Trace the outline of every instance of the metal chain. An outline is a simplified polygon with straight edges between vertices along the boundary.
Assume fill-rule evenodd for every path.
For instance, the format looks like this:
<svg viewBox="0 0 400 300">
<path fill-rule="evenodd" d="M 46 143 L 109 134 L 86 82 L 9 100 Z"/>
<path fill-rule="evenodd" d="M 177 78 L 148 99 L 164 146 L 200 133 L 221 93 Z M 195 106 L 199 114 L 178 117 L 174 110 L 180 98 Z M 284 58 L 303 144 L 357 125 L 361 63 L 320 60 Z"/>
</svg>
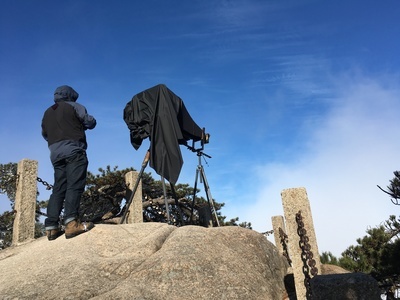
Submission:
<svg viewBox="0 0 400 300">
<path fill-rule="evenodd" d="M 260 233 L 266 236 L 268 236 L 274 233 L 274 231 L 272 230 L 264 232 Z"/>
<path fill-rule="evenodd" d="M 50 190 L 54 187 L 52 185 L 38 177 L 37 176 L 37 181 L 41 183 L 45 186 L 46 186 L 47 191 L 48 190 Z"/>
<path fill-rule="evenodd" d="M 280 241 L 282 245 L 283 249 L 283 256 L 286 257 L 287 260 L 290 266 L 292 265 L 292 261 L 289 256 L 288 251 L 287 242 L 288 244 L 288 237 L 281 227 L 279 227 L 279 233 Z"/>
<path fill-rule="evenodd" d="M 296 215 L 296 220 L 298 227 L 298 234 L 300 238 L 299 245 L 302 251 L 301 256 L 303 263 L 303 273 L 305 277 L 304 284 L 306 288 L 306 296 L 308 300 L 312 299 L 312 295 L 310 283 L 311 278 L 310 273 L 313 277 L 317 275 L 318 271 L 316 267 L 316 262 L 313 258 L 313 254 L 311 250 L 311 245 L 309 244 L 309 240 L 306 229 L 304 228 L 304 224 L 302 216 L 300 210 Z"/>
</svg>

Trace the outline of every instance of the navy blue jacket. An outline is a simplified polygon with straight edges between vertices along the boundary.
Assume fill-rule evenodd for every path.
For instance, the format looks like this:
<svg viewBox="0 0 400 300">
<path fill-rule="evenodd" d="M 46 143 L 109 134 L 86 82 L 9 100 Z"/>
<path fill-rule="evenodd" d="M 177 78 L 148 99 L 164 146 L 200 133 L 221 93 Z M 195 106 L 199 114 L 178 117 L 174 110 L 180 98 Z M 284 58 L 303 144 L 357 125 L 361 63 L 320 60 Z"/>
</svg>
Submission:
<svg viewBox="0 0 400 300">
<path fill-rule="evenodd" d="M 42 121 L 42 135 L 47 142 L 50 150 L 50 158 L 52 163 L 73 155 L 78 152 L 85 151 L 87 148 L 87 144 L 85 132 L 86 129 L 93 129 L 96 125 L 96 121 L 94 117 L 88 114 L 86 108 L 82 105 L 76 102 L 79 95 L 74 89 L 65 85 L 56 89 L 54 95 L 54 100 L 55 104 L 48 108 L 45 112 Z"/>
</svg>

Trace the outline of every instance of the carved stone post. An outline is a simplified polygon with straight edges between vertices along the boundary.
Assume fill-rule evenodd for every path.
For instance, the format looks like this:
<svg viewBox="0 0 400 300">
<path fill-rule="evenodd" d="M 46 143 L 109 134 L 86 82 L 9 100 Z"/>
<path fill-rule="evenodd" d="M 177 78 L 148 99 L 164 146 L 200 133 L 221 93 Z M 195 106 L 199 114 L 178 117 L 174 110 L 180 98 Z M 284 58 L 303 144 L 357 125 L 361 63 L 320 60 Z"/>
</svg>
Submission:
<svg viewBox="0 0 400 300">
<path fill-rule="evenodd" d="M 13 228 L 13 239 L 12 244 L 17 245 L 31 239 L 34 239 L 35 225 L 35 213 L 36 209 L 37 187 L 38 161 L 24 159 L 19 162 L 17 171 L 18 177 L 15 204 L 15 209 L 16 213 Z"/>
<path fill-rule="evenodd" d="M 294 276 L 297 299 L 307 299 L 307 290 L 305 284 L 304 263 L 304 252 L 300 246 L 300 237 L 298 233 L 298 224 L 296 220 L 296 214 L 301 213 L 306 234 L 308 238 L 308 243 L 311 247 L 310 251 L 313 253 L 313 258 L 315 261 L 315 266 L 319 273 L 321 269 L 319 253 L 317 243 L 312 217 L 310 205 L 305 188 L 293 188 L 289 189 L 283 190 L 281 194 L 285 218 L 285 221 L 289 244 L 289 250 Z M 307 274 L 310 278 L 314 276 Z"/>
<path fill-rule="evenodd" d="M 270 219 L 272 219 L 272 223 L 274 235 L 274 241 L 279 253 L 282 254 L 284 253 L 283 247 L 280 234 L 280 229 L 283 230 L 284 233 L 286 233 L 285 225 L 283 216 L 274 216 Z"/>
<path fill-rule="evenodd" d="M 143 222 L 143 217 L 142 194 L 142 182 L 140 179 L 137 189 L 135 193 L 131 204 L 129 208 L 127 208 L 129 211 L 126 220 L 128 224 L 135 223 L 139 223 Z M 127 191 L 126 200 L 130 198 L 132 191 L 136 183 L 139 174 L 134 171 L 129 171 L 125 176 L 125 180 L 128 187 Z"/>
</svg>

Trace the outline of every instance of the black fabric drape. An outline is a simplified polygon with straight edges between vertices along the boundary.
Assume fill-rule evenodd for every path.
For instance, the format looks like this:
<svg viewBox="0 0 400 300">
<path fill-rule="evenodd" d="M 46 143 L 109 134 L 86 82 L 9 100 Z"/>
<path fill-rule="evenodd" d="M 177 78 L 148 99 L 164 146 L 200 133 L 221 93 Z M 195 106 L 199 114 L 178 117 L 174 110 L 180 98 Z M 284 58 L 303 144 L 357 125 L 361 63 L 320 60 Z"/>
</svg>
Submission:
<svg viewBox="0 0 400 300">
<path fill-rule="evenodd" d="M 193 120 L 187 110 L 182 100 L 163 84 L 159 84 L 136 95 L 125 106 L 123 117 L 130 131 L 130 138 L 132 146 L 137 150 L 141 145 L 143 140 L 150 137 L 150 166 L 160 175 L 173 184 L 177 182 L 183 163 L 182 157 L 179 144 L 186 144 L 187 140 L 199 141 L 202 137 L 202 130 Z"/>
</svg>

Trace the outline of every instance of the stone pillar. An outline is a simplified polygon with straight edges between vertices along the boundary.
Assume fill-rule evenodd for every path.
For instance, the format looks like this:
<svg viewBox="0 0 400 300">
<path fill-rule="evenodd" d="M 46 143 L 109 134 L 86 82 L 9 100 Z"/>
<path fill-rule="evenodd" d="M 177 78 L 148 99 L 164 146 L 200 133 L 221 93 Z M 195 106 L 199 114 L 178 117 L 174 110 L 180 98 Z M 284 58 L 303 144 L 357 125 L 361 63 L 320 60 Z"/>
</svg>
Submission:
<svg viewBox="0 0 400 300">
<path fill-rule="evenodd" d="M 282 254 L 284 253 L 283 247 L 280 234 L 280 229 L 283 230 L 284 233 L 286 233 L 285 225 L 283 216 L 274 216 L 270 219 L 272 219 L 272 223 L 274 235 L 274 241 L 279 253 Z"/>
<path fill-rule="evenodd" d="M 285 221 L 289 244 L 289 250 L 294 276 L 297 299 L 307 299 L 307 290 L 304 283 L 305 275 L 303 272 L 304 263 L 302 259 L 302 250 L 299 244 L 300 238 L 298 234 L 298 225 L 296 221 L 296 214 L 300 211 L 303 219 L 304 227 L 306 234 L 309 239 L 308 243 L 311 247 L 310 251 L 313 253 L 313 258 L 315 261 L 315 266 L 319 273 L 321 270 L 319 253 L 312 217 L 310 205 L 305 188 L 293 188 L 289 189 L 283 190 L 281 194 L 285 218 Z M 314 275 L 308 274 L 310 278 Z"/>
<path fill-rule="evenodd" d="M 291 266 L 292 264 L 289 252 L 289 248 L 288 243 L 289 243 L 288 238 L 286 231 L 285 224 L 283 216 L 272 216 L 272 221 L 274 236 L 275 243 L 279 253 L 285 257 L 287 261 L 289 266 L 287 272 L 289 273 L 293 273 Z"/>
<path fill-rule="evenodd" d="M 129 211 L 127 215 L 126 221 L 128 224 L 135 223 L 139 223 L 143 222 L 143 217 L 142 194 L 142 181 L 140 180 L 131 204 L 129 208 L 127 208 Z M 125 176 L 125 180 L 128 187 L 126 197 L 126 201 L 130 198 L 133 188 L 134 188 L 139 174 L 134 171 L 129 171 Z"/>
<path fill-rule="evenodd" d="M 24 159 L 19 162 L 17 171 L 18 177 L 15 204 L 15 209 L 16 213 L 13 228 L 13 239 L 12 244 L 17 245 L 34 238 L 35 228 L 35 220 L 37 192 L 37 184 L 38 162 L 33 160 Z"/>
</svg>

